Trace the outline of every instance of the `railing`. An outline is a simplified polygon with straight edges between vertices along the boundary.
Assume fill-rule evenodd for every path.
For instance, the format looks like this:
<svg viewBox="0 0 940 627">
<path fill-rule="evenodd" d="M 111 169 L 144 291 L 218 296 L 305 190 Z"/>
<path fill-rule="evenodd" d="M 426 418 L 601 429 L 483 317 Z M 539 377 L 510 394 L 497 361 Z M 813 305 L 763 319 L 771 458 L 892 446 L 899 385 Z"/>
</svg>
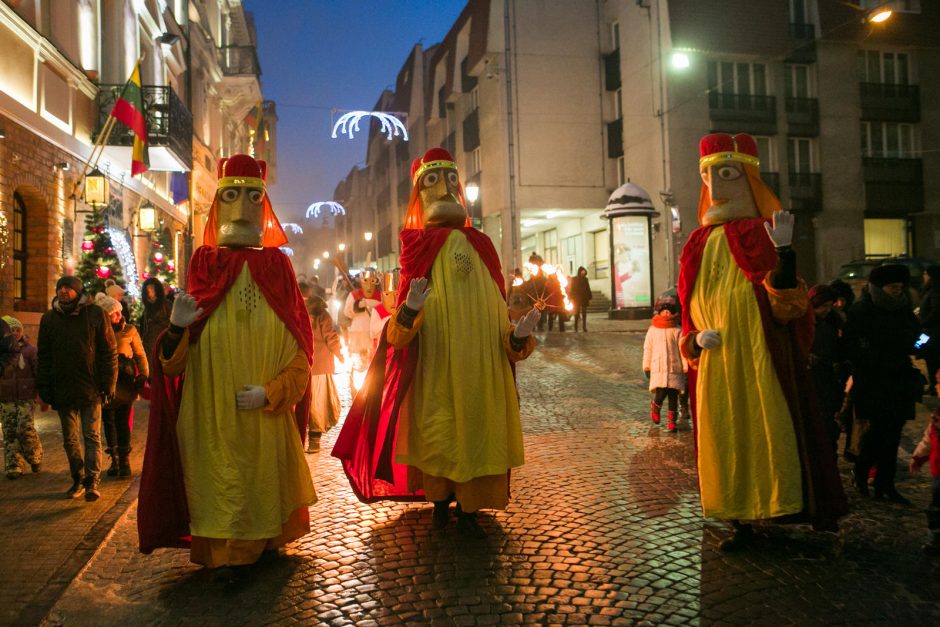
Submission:
<svg viewBox="0 0 940 627">
<path fill-rule="evenodd" d="M 907 122 L 920 122 L 920 99 L 919 86 L 915 85 L 880 83 L 860 83 L 860 90 L 862 113 L 863 119 L 872 120 Z"/>
<path fill-rule="evenodd" d="M 621 87 L 620 56 L 619 48 L 603 56 L 605 75 L 605 87 L 607 91 L 615 91 Z"/>
<path fill-rule="evenodd" d="M 776 134 L 776 100 L 775 96 L 712 92 L 708 94 L 710 117 L 713 122 L 726 123 L 713 125 L 713 130 L 719 132 L 750 132 L 756 134 Z"/>
<path fill-rule="evenodd" d="M 255 46 L 223 46 L 218 48 L 219 54 L 219 63 L 225 76 L 233 76 L 248 75 L 261 76 L 261 71 Z"/>
<path fill-rule="evenodd" d="M 192 115 L 181 100 L 169 86 L 144 85 L 141 89 L 143 104 L 143 113 L 145 117 L 149 146 L 168 146 L 180 161 L 192 167 L 192 148 L 193 126 Z M 98 123 L 94 135 L 96 140 L 124 86 L 125 85 L 100 85 L 98 97 Z M 129 146 L 133 144 L 133 132 L 122 124 L 116 124 L 109 137 L 107 144 Z"/>
<path fill-rule="evenodd" d="M 607 124 L 608 154 L 608 158 L 618 158 L 624 155 L 623 140 L 623 119 L 619 118 Z"/>
<path fill-rule="evenodd" d="M 925 203 L 922 159 L 866 157 L 863 161 L 863 173 L 866 195 L 866 211 L 875 214 L 905 214 L 924 210 Z"/>
<path fill-rule="evenodd" d="M 800 98 L 790 97 L 785 100 L 788 128 L 790 134 L 795 135 L 819 135 L 819 106 L 818 99 L 814 98 Z"/>
</svg>

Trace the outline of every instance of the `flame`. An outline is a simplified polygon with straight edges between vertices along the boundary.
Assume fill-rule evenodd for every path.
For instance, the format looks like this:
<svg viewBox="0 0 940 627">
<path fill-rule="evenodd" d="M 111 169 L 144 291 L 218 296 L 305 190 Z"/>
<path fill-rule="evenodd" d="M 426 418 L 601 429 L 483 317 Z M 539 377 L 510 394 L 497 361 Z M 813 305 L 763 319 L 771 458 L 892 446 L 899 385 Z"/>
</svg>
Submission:
<svg viewBox="0 0 940 627">
<path fill-rule="evenodd" d="M 563 307 L 565 311 L 570 312 L 574 310 L 574 307 L 568 296 L 567 288 L 569 281 L 567 276 L 560 267 L 547 263 L 540 265 L 528 262 L 523 265 L 529 273 L 531 278 L 543 272 L 546 276 L 551 275 L 555 275 L 560 285 L 564 304 Z M 535 300 L 533 305 L 540 310 L 545 310 L 548 306 L 543 295 Z M 524 282 L 519 278 L 513 280 L 513 286 L 521 285 Z"/>
<path fill-rule="evenodd" d="M 346 375 L 337 377 L 337 386 L 341 388 L 347 386 L 349 387 L 350 396 L 354 397 L 363 384 L 366 378 L 368 365 L 368 360 L 364 359 L 361 354 L 350 354 L 345 338 L 340 337 L 341 352 L 344 360 L 342 363 L 338 358 L 334 358 L 334 372 L 338 375 Z"/>
<path fill-rule="evenodd" d="M 521 286 L 524 282 L 522 278 L 520 277 L 515 277 L 512 282 L 512 286 L 515 287 Z"/>
</svg>

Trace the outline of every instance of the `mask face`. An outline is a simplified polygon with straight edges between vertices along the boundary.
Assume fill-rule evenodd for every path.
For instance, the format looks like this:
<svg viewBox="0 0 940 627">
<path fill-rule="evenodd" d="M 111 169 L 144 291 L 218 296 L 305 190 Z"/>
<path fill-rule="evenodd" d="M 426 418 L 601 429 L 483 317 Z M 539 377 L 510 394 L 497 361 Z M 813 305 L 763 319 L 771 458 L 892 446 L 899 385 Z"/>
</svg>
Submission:
<svg viewBox="0 0 940 627">
<path fill-rule="evenodd" d="M 362 291 L 365 297 L 372 298 L 379 284 L 379 280 L 377 276 L 373 274 L 366 274 L 361 280 Z"/>
<path fill-rule="evenodd" d="M 262 243 L 262 225 L 264 189 L 252 187 L 229 186 L 218 191 L 218 227 L 217 242 L 219 246 L 238 247 L 260 247 Z"/>
<path fill-rule="evenodd" d="M 386 310 L 390 311 L 394 309 L 396 303 L 397 297 L 397 292 L 393 291 L 384 291 L 382 294 L 382 303 Z"/>
<path fill-rule="evenodd" d="M 457 171 L 451 168 L 435 168 L 423 173 L 418 181 L 419 189 L 419 195 L 424 212 L 423 217 L 426 225 L 445 226 L 462 226 L 466 219 L 466 211 L 459 201 L 459 179 Z"/>
<path fill-rule="evenodd" d="M 702 225 L 722 224 L 735 219 L 759 217 L 760 213 L 755 202 L 743 164 L 731 160 L 727 160 L 712 164 L 701 171 L 702 180 L 709 189 L 710 205 L 702 219 Z"/>
</svg>

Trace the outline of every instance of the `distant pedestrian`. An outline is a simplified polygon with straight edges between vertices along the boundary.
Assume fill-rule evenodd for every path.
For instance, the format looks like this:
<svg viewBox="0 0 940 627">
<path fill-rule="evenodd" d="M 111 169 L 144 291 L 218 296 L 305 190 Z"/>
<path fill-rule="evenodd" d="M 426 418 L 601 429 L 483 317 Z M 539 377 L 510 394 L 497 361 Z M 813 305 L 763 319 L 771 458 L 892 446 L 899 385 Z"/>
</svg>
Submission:
<svg viewBox="0 0 940 627">
<path fill-rule="evenodd" d="M 43 455 L 42 445 L 35 428 L 34 418 L 36 391 L 37 357 L 36 348 L 25 340 L 21 344 L 12 330 L 14 325 L 18 328 L 22 338 L 22 325 L 14 318 L 5 315 L 0 323 L 0 418 L 2 425 L 6 477 L 14 480 L 26 472 L 27 465 L 34 473 L 40 471 Z"/>
<path fill-rule="evenodd" d="M 574 319 L 574 331 L 577 333 L 580 320 L 583 331 L 587 333 L 586 321 L 587 309 L 592 298 L 592 293 L 587 275 L 587 270 L 582 266 L 579 267 L 576 275 L 572 277 L 569 287 L 569 297 L 574 307 L 573 313 Z"/>
<path fill-rule="evenodd" d="M 680 353 L 679 342 L 681 331 L 681 318 L 678 302 L 672 295 L 658 298 L 654 306 L 654 314 L 644 342 L 643 361 L 643 371 L 649 382 L 649 389 L 654 395 L 650 408 L 651 421 L 655 424 L 661 424 L 661 409 L 664 402 L 668 401 L 667 420 L 667 430 L 674 433 L 677 429 L 677 413 L 680 393 L 687 388 L 687 363 Z"/>
<path fill-rule="evenodd" d="M 108 278 L 104 283 L 104 294 L 118 302 L 121 306 L 122 310 L 122 314 L 125 320 L 130 320 L 131 311 L 128 304 L 124 298 L 126 291 L 112 279 Z"/>
<path fill-rule="evenodd" d="M 843 361 L 841 332 L 843 324 L 841 318 L 833 309 L 833 303 L 838 295 L 830 286 L 822 284 L 812 287 L 807 294 L 815 314 L 815 322 L 813 343 L 809 354 L 808 365 L 824 427 L 832 440 L 833 451 L 837 448 L 840 430 L 836 417 L 842 407 L 844 383 L 840 383 L 837 373 L 837 366 Z"/>
<path fill-rule="evenodd" d="M 158 278 L 152 277 L 145 280 L 142 286 L 142 294 L 143 310 L 139 323 L 141 339 L 149 362 L 153 363 L 155 342 L 160 333 L 169 326 L 169 314 L 171 307 L 166 298 L 164 285 Z"/>
<path fill-rule="evenodd" d="M 928 536 L 927 542 L 923 547 L 924 552 L 930 555 L 940 555 L 940 409 L 934 409 L 922 438 L 913 452 L 909 466 L 909 471 L 913 474 L 918 473 L 923 464 L 929 460 L 932 482 L 932 500 L 927 510 Z"/>
<path fill-rule="evenodd" d="M 920 350 L 920 354 L 926 361 L 928 373 L 928 379 L 931 383 L 929 394 L 936 394 L 933 384 L 936 380 L 937 373 L 940 368 L 940 265 L 930 265 L 924 273 L 923 294 L 918 315 L 922 327 L 922 331 L 927 337 Z"/>
<path fill-rule="evenodd" d="M 338 422 L 341 408 L 338 390 L 333 378 L 335 357 L 344 362 L 340 337 L 335 327 L 324 300 L 316 295 L 309 298 L 309 311 L 313 332 L 313 364 L 311 374 L 311 391 L 310 418 L 308 426 L 307 453 L 320 452 L 320 437 Z"/>
<path fill-rule="evenodd" d="M 326 291 L 319 283 L 319 278 L 316 274 L 309 279 L 309 285 L 311 290 L 311 294 L 320 298 L 325 301 L 327 296 Z"/>
<path fill-rule="evenodd" d="M 912 312 L 907 289 L 910 277 L 908 269 L 901 264 L 887 264 L 874 268 L 870 273 L 867 290 L 859 301 L 850 309 L 844 333 L 845 345 L 853 364 L 853 384 L 851 392 L 855 408 L 855 423 L 853 430 L 856 458 L 854 473 L 855 487 L 860 494 L 867 497 L 869 472 L 875 466 L 874 488 L 876 497 L 902 504 L 909 504 L 908 500 L 898 492 L 895 486 L 897 455 L 904 423 L 915 417 L 915 402 L 920 400 L 923 390 L 922 374 L 910 363 L 920 325 Z"/>
<path fill-rule="evenodd" d="M 98 489 L 101 454 L 101 404 L 113 398 L 117 373 L 116 343 L 110 323 L 102 310 L 84 293 L 81 280 L 74 276 L 63 276 L 58 280 L 52 306 L 41 318 L 38 340 L 38 365 L 37 388 L 40 398 L 58 412 L 62 427 L 63 440 L 73 482 L 66 495 L 72 499 L 84 495 L 87 501 L 97 500 L 101 494 Z"/>
<path fill-rule="evenodd" d="M 567 318 L 567 313 L 565 309 L 564 296 L 557 273 L 549 275 L 546 281 L 548 311 L 548 330 L 552 331 L 554 323 L 557 319 L 559 332 L 565 332 L 565 322 Z"/>
<path fill-rule="evenodd" d="M 106 475 L 125 477 L 131 476 L 129 457 L 131 450 L 131 437 L 133 414 L 133 403 L 143 385 L 149 379 L 149 365 L 140 336 L 136 328 L 124 319 L 120 304 L 113 299 L 102 294 L 97 294 L 94 302 L 104 310 L 109 319 L 116 343 L 118 372 L 115 393 L 110 403 L 106 404 L 102 409 L 103 425 L 107 446 L 105 451 L 110 457 L 111 463 Z"/>
</svg>

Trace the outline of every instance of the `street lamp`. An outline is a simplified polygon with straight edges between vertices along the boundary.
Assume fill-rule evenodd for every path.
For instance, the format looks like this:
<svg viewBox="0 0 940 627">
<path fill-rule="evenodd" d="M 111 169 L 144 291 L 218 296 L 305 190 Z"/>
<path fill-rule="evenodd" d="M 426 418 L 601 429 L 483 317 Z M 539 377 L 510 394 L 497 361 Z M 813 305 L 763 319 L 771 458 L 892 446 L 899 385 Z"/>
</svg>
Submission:
<svg viewBox="0 0 940 627">
<path fill-rule="evenodd" d="M 322 254 L 323 258 L 325 259 L 329 259 L 330 255 L 329 251 L 324 251 Z"/>
<path fill-rule="evenodd" d="M 365 241 L 370 242 L 372 241 L 373 237 L 373 233 L 368 231 L 364 233 L 364 237 Z"/>
<path fill-rule="evenodd" d="M 346 246 L 345 243 L 339 243 L 338 246 L 338 250 L 341 252 L 345 251 Z"/>
<path fill-rule="evenodd" d="M 84 177 L 84 202 L 90 205 L 94 208 L 107 205 L 109 198 L 109 184 L 108 179 L 97 167 Z"/>
<path fill-rule="evenodd" d="M 149 233 L 153 233 L 158 229 L 157 224 L 155 208 L 148 203 L 142 206 L 138 210 L 138 226 L 141 230 Z"/>
</svg>

